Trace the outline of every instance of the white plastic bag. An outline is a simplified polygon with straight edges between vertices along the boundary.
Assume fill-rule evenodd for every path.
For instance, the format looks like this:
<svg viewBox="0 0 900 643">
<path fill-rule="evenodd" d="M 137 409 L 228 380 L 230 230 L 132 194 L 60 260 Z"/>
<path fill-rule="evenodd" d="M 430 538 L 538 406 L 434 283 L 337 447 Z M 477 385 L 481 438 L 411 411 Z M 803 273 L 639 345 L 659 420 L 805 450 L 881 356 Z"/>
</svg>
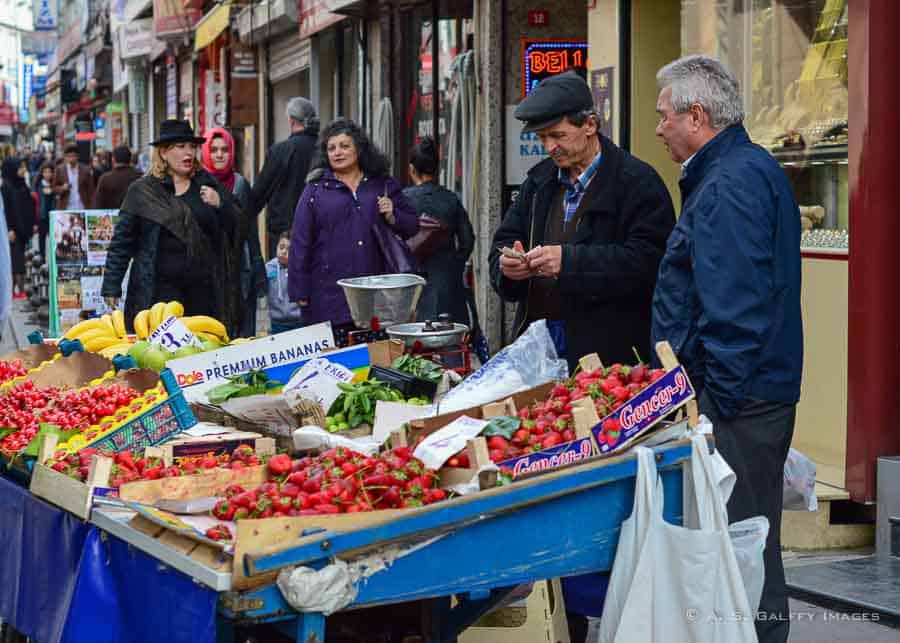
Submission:
<svg viewBox="0 0 900 643">
<path fill-rule="evenodd" d="M 479 369 L 446 394 L 440 401 L 438 413 L 443 414 L 492 402 L 522 390 L 552 381 L 562 380 L 568 377 L 568 365 L 566 361 L 558 358 L 552 339 L 546 327 L 546 320 L 538 320 L 532 324 L 514 343 L 504 348 Z"/>
<path fill-rule="evenodd" d="M 751 610 L 755 614 L 758 609 L 765 579 L 764 552 L 769 529 L 769 520 L 764 516 L 757 516 L 729 524 L 729 534 L 746 591 Z"/>
<path fill-rule="evenodd" d="M 751 643 L 757 641 L 752 614 L 728 531 L 727 515 L 705 438 L 694 436 L 690 467 L 700 529 L 672 525 L 663 520 L 663 492 L 652 450 L 637 446 L 638 467 L 633 513 L 622 525 L 618 547 L 600 625 L 600 643 L 619 643 Z"/>
<path fill-rule="evenodd" d="M 817 511 L 817 498 L 815 493 L 816 471 L 816 464 L 800 452 L 792 448 L 790 448 L 784 467 L 783 510 L 809 511 L 813 512 Z"/>
</svg>

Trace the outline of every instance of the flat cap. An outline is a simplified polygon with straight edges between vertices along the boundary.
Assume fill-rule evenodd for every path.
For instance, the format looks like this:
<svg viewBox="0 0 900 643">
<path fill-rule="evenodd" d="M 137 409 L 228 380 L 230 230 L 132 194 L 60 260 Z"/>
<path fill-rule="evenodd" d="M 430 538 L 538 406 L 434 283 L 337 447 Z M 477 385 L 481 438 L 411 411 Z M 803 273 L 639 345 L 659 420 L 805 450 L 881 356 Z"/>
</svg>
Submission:
<svg viewBox="0 0 900 643">
<path fill-rule="evenodd" d="M 576 112 L 594 109 L 593 97 L 587 83 L 574 72 L 568 71 L 544 79 L 519 103 L 514 112 L 515 118 L 526 122 L 522 132 L 532 132 L 549 127 L 557 123 L 566 115 Z"/>
</svg>

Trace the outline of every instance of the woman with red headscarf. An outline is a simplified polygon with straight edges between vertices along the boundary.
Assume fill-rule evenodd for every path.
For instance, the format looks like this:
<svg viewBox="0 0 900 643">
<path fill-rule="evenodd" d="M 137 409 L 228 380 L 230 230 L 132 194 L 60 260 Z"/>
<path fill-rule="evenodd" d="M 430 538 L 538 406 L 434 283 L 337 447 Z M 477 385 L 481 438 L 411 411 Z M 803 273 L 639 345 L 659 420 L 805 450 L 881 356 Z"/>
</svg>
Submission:
<svg viewBox="0 0 900 643">
<path fill-rule="evenodd" d="M 247 240 L 244 245 L 241 260 L 240 283 L 244 311 L 240 327 L 231 331 L 240 337 L 253 337 L 256 333 L 257 299 L 266 295 L 266 272 L 261 252 L 257 224 L 252 220 L 247 231 Z M 249 184 L 243 176 L 235 171 L 234 139 L 228 131 L 222 128 L 214 128 L 206 132 L 207 138 L 201 149 L 201 159 L 203 167 L 232 193 L 240 206 L 246 211 L 251 188 Z"/>
</svg>

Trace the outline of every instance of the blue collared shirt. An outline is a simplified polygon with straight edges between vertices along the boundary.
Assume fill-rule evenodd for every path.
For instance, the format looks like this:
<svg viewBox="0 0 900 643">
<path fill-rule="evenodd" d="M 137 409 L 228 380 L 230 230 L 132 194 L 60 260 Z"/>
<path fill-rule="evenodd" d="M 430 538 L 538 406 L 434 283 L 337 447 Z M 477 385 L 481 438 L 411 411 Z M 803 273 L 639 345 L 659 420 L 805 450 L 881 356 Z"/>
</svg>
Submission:
<svg viewBox="0 0 900 643">
<path fill-rule="evenodd" d="M 570 181 L 568 170 L 561 168 L 559 171 L 559 180 L 566 188 L 564 196 L 564 221 L 566 226 L 574 216 L 589 184 L 596 172 L 600 164 L 602 156 L 602 150 L 595 157 L 591 163 L 575 181 L 574 184 Z"/>
</svg>

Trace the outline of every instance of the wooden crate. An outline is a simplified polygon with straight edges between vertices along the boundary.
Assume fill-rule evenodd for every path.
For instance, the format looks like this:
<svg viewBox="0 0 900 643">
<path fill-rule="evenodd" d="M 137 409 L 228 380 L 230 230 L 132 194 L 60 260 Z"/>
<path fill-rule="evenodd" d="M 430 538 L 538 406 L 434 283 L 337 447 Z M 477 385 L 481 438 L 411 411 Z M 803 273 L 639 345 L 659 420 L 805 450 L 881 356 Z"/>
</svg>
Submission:
<svg viewBox="0 0 900 643">
<path fill-rule="evenodd" d="M 30 484 L 31 493 L 60 507 L 84 520 L 89 518 L 95 495 L 106 495 L 110 490 L 108 486 L 112 463 L 110 458 L 96 455 L 92 458 L 87 481 L 82 482 L 54 470 L 45 464 L 55 453 L 58 438 L 53 434 L 45 436 L 38 459 L 35 463 Z"/>
</svg>

